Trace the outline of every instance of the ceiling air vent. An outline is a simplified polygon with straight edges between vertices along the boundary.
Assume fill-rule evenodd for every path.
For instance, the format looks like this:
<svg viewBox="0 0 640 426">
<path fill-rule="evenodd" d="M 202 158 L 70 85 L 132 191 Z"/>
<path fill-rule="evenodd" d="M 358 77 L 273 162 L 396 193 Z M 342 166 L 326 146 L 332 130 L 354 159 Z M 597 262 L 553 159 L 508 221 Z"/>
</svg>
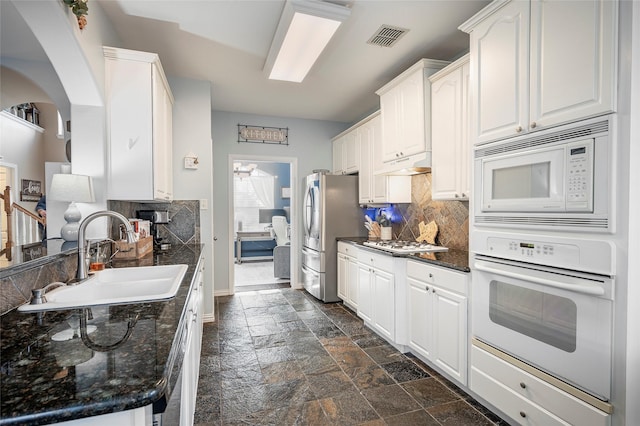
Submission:
<svg viewBox="0 0 640 426">
<path fill-rule="evenodd" d="M 388 25 L 382 25 L 376 32 L 367 42 L 369 44 L 385 47 L 392 47 L 405 33 L 409 31 L 408 29 L 401 28 Z"/>
</svg>

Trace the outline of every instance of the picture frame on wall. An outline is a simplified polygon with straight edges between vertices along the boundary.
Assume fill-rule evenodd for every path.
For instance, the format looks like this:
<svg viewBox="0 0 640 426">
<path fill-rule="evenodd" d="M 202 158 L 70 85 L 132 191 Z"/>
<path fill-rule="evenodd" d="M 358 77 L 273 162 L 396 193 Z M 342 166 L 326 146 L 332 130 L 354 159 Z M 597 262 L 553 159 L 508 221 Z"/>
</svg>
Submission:
<svg viewBox="0 0 640 426">
<path fill-rule="evenodd" d="M 26 179 L 21 179 L 21 183 L 20 200 L 29 202 L 31 201 L 38 202 L 42 196 L 42 186 L 41 181 Z"/>
<path fill-rule="evenodd" d="M 285 199 L 289 199 L 290 197 L 290 187 L 282 187 L 281 190 L 281 198 Z"/>
</svg>

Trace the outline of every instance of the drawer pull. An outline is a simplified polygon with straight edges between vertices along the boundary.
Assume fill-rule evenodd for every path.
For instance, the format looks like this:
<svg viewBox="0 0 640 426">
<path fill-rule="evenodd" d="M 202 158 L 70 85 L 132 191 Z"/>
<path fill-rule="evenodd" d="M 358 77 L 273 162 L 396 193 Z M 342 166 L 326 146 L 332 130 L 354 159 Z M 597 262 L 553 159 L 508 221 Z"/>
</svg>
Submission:
<svg viewBox="0 0 640 426">
<path fill-rule="evenodd" d="M 429 278 L 433 278 L 433 274 L 431 273 L 429 273 Z"/>
<path fill-rule="evenodd" d="M 425 289 L 428 293 L 429 290 L 429 287 L 427 286 L 426 285 Z"/>
<path fill-rule="evenodd" d="M 524 389 L 526 388 L 526 384 L 524 382 L 520 382 L 520 386 L 523 390 Z"/>
<path fill-rule="evenodd" d="M 519 413 L 522 418 L 526 418 L 526 413 L 524 411 L 520 411 L 520 413 Z"/>
</svg>

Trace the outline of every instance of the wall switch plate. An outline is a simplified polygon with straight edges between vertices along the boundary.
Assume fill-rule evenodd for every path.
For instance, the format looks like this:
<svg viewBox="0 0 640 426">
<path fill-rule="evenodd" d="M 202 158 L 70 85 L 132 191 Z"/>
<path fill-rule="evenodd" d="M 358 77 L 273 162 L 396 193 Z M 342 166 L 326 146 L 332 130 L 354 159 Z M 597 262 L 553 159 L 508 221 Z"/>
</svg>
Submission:
<svg viewBox="0 0 640 426">
<path fill-rule="evenodd" d="M 193 156 L 187 156 L 185 157 L 184 158 L 184 168 L 187 169 L 198 169 L 198 158 Z"/>
</svg>

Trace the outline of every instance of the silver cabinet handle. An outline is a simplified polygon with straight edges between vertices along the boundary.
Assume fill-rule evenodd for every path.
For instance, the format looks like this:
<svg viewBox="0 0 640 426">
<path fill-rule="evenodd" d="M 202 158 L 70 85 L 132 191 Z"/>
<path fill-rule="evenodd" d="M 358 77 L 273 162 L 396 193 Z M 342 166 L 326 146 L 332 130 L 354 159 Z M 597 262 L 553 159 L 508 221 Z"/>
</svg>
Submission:
<svg viewBox="0 0 640 426">
<path fill-rule="evenodd" d="M 459 194 L 456 193 L 454 196 L 455 198 L 459 198 L 460 197 Z"/>
<path fill-rule="evenodd" d="M 425 286 L 425 290 L 428 292 L 429 291 L 429 287 L 427 286 Z"/>
<path fill-rule="evenodd" d="M 524 382 L 520 382 L 519 384 L 522 389 L 525 389 L 526 388 L 526 384 Z"/>
<path fill-rule="evenodd" d="M 536 122 L 532 122 L 530 125 L 531 128 L 535 128 L 537 127 L 537 123 Z"/>
<path fill-rule="evenodd" d="M 523 128 L 521 126 L 517 126 L 515 130 L 516 130 L 517 134 L 518 133 L 522 132 Z"/>
<path fill-rule="evenodd" d="M 436 289 L 434 288 L 432 288 L 432 293 L 435 293 L 436 291 Z"/>
<path fill-rule="evenodd" d="M 520 413 L 519 413 L 522 418 L 526 418 L 526 413 L 524 411 L 520 411 Z"/>
<path fill-rule="evenodd" d="M 431 273 L 429 273 L 429 278 L 433 278 L 433 274 Z"/>
</svg>

